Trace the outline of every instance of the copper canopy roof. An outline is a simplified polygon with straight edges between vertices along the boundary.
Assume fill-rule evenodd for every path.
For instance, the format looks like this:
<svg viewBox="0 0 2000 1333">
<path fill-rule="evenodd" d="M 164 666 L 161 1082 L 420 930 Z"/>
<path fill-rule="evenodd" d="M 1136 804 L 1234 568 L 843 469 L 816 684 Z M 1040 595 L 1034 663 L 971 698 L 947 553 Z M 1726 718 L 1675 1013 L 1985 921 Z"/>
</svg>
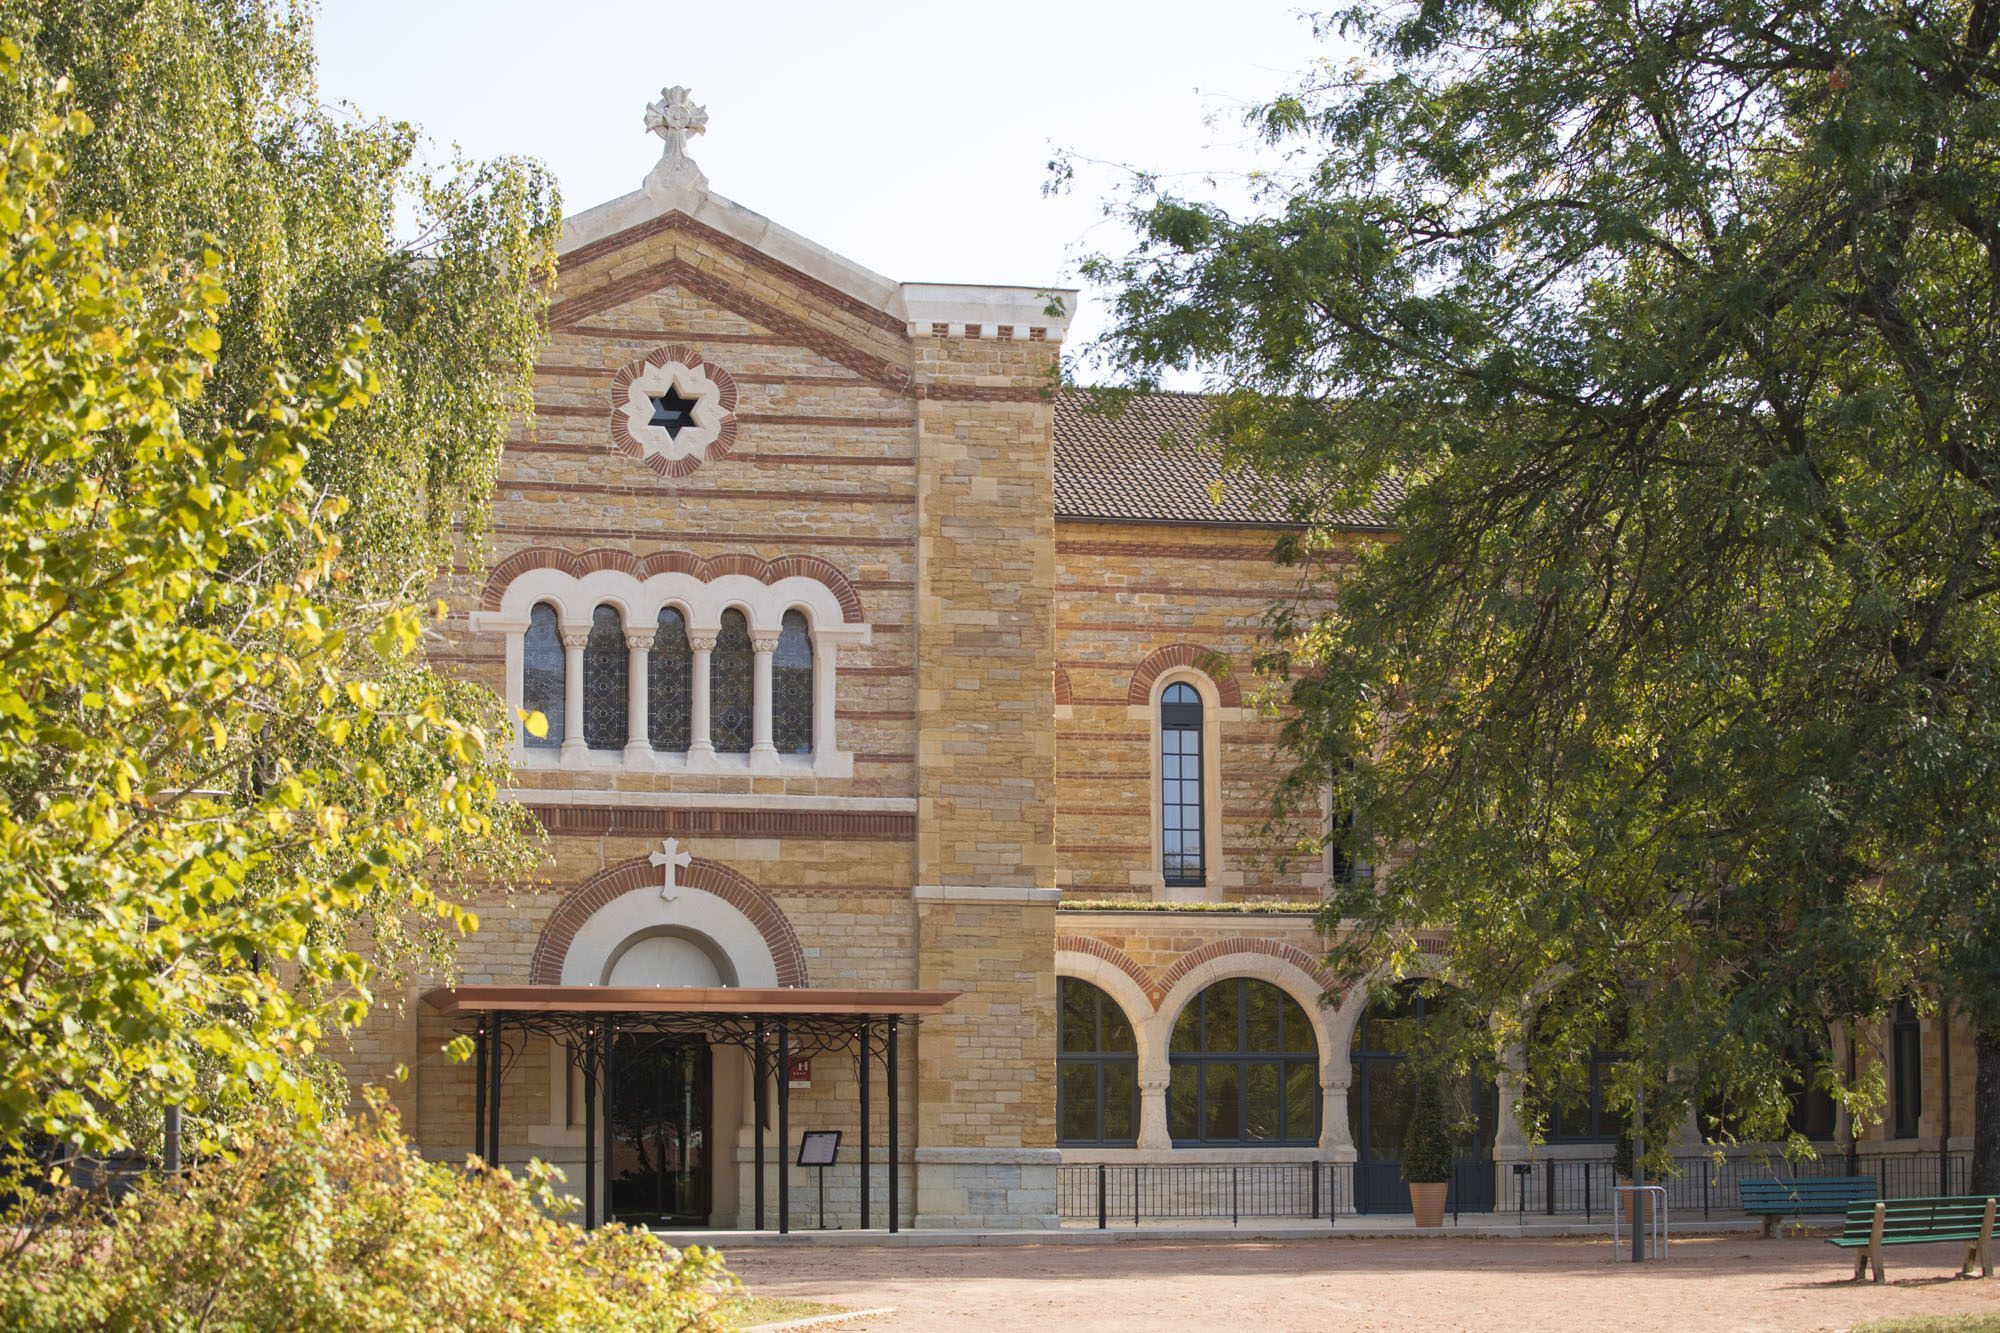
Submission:
<svg viewBox="0 0 2000 1333">
<path fill-rule="evenodd" d="M 448 1015 L 478 1012 L 532 1012 L 706 1014 L 749 1016 L 851 1015 L 858 1016 L 922 1016 L 938 1014 L 962 991 L 894 989 L 618 987 L 587 985 L 473 985 L 435 988 L 422 996 L 425 1004 Z"/>
</svg>

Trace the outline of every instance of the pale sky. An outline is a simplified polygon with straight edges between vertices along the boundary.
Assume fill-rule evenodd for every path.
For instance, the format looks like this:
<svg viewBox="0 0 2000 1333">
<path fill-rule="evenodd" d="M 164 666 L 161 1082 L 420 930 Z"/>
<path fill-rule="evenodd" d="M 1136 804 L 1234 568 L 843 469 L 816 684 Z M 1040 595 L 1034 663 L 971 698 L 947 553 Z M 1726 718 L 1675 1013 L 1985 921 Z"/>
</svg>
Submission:
<svg viewBox="0 0 2000 1333">
<path fill-rule="evenodd" d="M 1083 249 L 1122 249 L 1120 232 L 1099 218 L 1114 171 L 1081 172 L 1068 198 L 1041 196 L 1052 148 L 1192 179 L 1222 172 L 1228 193 L 1255 153 L 1241 110 L 1279 90 L 1331 49 L 1316 43 L 1298 4 L 1012 0 L 1006 4 L 783 1 L 705 5 L 578 0 L 560 4 L 451 0 L 323 0 L 317 31 L 323 97 L 420 124 L 436 141 L 482 157 L 514 152 L 541 158 L 561 181 L 565 210 L 574 213 L 637 188 L 661 146 L 643 127 L 644 106 L 665 84 L 686 83 L 711 120 L 690 150 L 716 191 L 896 280 L 1075 286 L 1075 258 Z M 1087 293 L 1071 347 L 1099 325 Z"/>
</svg>

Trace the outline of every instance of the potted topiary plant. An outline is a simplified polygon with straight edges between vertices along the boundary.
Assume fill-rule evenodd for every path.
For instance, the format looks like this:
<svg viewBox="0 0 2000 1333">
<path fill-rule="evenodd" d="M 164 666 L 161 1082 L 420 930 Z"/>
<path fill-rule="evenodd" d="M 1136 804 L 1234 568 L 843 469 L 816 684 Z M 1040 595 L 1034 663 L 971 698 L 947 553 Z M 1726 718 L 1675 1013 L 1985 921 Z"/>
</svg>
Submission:
<svg viewBox="0 0 2000 1333">
<path fill-rule="evenodd" d="M 1418 1083 L 1412 1115 L 1403 1146 L 1402 1175 L 1408 1184 L 1415 1224 L 1420 1227 L 1441 1227 L 1455 1152 L 1436 1075 L 1424 1074 Z"/>
<path fill-rule="evenodd" d="M 1614 1145 L 1612 1162 L 1614 1177 L 1618 1185 L 1631 1185 L 1634 1177 L 1634 1144 L 1629 1132 L 1621 1132 Z M 1633 1217 L 1635 1195 L 1628 1192 L 1619 1196 L 1626 1221 L 1630 1223 Z"/>
</svg>

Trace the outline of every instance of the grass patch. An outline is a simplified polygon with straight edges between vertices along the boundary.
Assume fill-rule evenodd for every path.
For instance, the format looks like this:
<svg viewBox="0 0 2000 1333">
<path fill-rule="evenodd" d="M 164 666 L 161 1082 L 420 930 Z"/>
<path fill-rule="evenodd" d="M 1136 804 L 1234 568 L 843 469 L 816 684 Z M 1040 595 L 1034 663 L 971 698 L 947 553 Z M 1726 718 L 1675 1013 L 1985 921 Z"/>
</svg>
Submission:
<svg viewBox="0 0 2000 1333">
<path fill-rule="evenodd" d="M 727 1307 L 725 1315 L 733 1328 L 746 1329 L 816 1317 L 848 1313 L 851 1308 L 803 1299 L 761 1296 L 747 1296 Z"/>
<path fill-rule="evenodd" d="M 1927 1316 L 1870 1321 L 1856 1326 L 1852 1333 L 2000 1333 L 2000 1314 L 1974 1314 L 1973 1315 Z"/>
</svg>

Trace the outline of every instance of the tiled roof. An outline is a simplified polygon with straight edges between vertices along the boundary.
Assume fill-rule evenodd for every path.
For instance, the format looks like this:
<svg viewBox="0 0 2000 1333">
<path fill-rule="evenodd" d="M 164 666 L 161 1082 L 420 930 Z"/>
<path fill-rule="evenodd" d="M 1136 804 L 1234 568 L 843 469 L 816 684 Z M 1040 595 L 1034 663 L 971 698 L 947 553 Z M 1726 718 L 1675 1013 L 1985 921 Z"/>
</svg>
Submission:
<svg viewBox="0 0 2000 1333">
<path fill-rule="evenodd" d="M 1087 390 L 1065 390 L 1056 397 L 1054 432 L 1056 516 L 1144 522 L 1267 525 L 1291 525 L 1284 498 L 1239 472 L 1224 482 L 1216 444 L 1206 436 L 1211 400 L 1198 394 L 1164 392 L 1133 396 L 1115 415 L 1092 410 Z M 1387 513 L 1401 497 L 1400 487 L 1385 486 L 1377 505 L 1335 516 L 1337 525 L 1367 528 L 1388 527 Z"/>
</svg>

